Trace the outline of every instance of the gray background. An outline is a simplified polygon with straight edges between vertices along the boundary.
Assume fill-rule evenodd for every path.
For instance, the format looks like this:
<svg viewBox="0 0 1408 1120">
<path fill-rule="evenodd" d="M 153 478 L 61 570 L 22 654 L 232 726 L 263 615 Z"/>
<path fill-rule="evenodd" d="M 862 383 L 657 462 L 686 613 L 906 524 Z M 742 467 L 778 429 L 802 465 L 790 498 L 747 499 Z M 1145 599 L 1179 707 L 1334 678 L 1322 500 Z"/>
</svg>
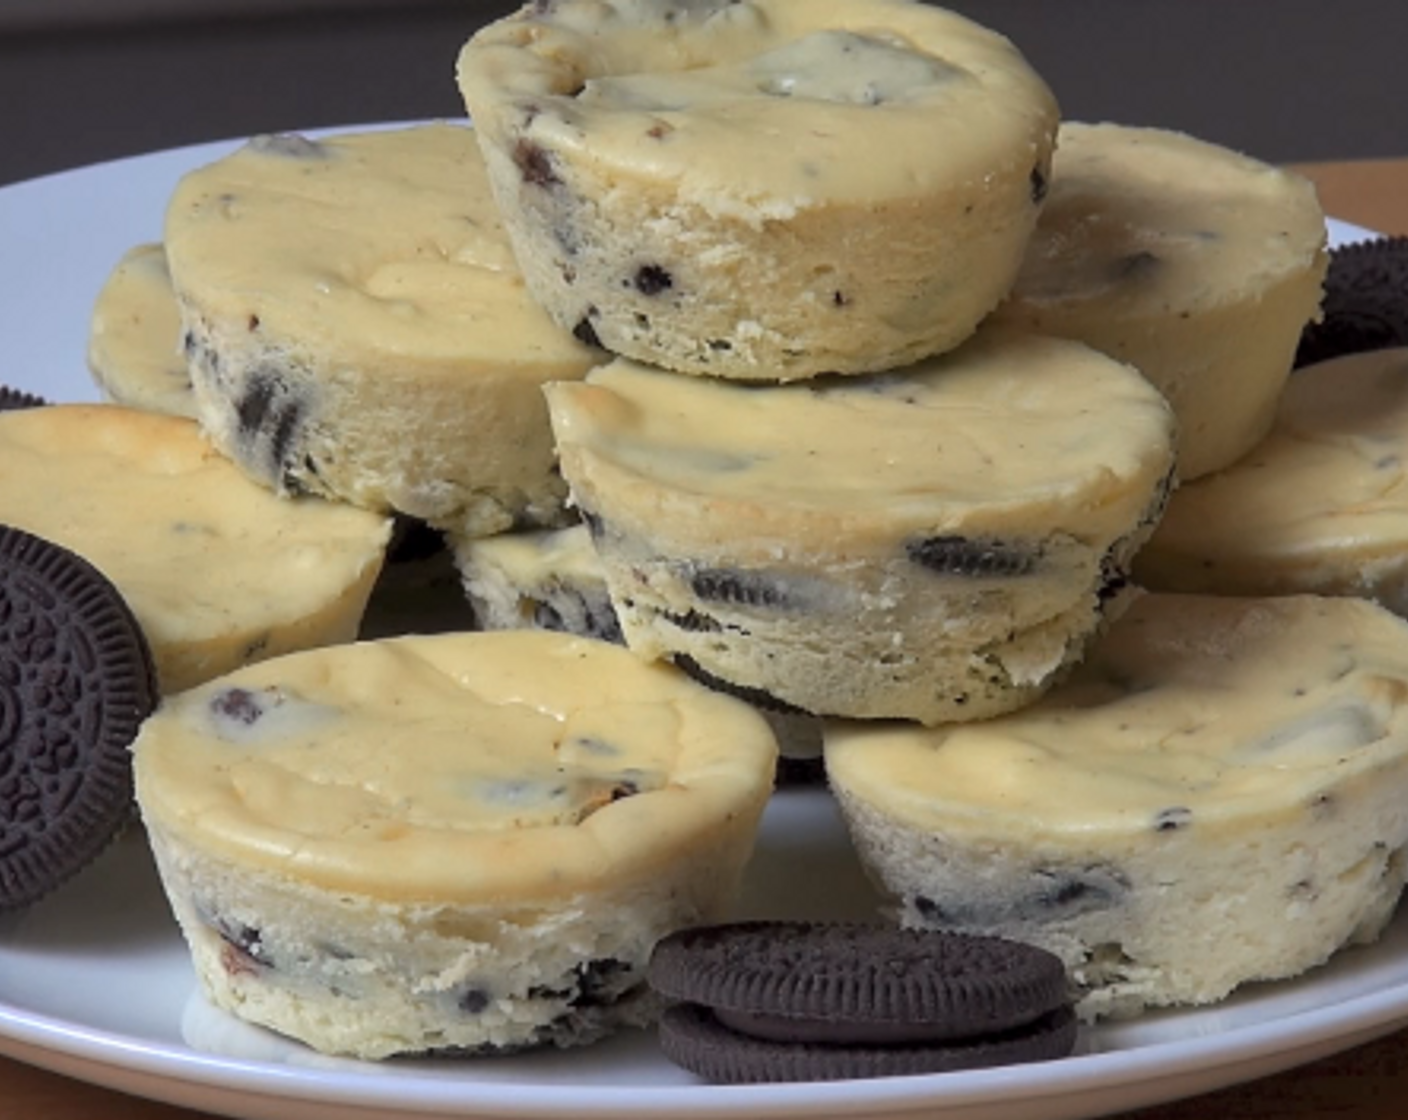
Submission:
<svg viewBox="0 0 1408 1120">
<path fill-rule="evenodd" d="M 463 114 L 452 77 L 457 48 L 475 27 L 518 6 L 507 1 L 354 0 L 102 0 L 0 0 L 0 183 L 162 147 L 282 129 Z M 1057 91 L 1065 117 L 1175 127 L 1275 162 L 1408 155 L 1408 0 L 948 0 L 950 5 L 1008 34 Z"/>
</svg>

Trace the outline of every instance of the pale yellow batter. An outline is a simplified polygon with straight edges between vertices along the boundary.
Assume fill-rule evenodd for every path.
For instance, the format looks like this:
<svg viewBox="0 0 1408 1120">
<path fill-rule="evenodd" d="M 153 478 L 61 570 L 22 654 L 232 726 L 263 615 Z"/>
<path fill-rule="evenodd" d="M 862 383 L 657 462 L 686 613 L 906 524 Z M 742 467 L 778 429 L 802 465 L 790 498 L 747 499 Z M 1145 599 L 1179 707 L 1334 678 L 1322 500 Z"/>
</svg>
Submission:
<svg viewBox="0 0 1408 1120">
<path fill-rule="evenodd" d="M 440 1049 L 579 1043 L 646 1016 L 641 969 L 654 941 L 674 928 L 716 918 L 731 899 L 771 788 L 776 746 L 766 723 L 743 703 L 711 693 L 670 668 L 647 665 L 616 645 L 539 631 L 411 637 L 321 650 L 262 663 L 169 701 L 133 745 L 138 799 L 165 882 L 210 994 L 221 1005 L 328 1050 L 372 1057 Z"/>
<path fill-rule="evenodd" d="M 1167 403 L 1138 373 L 1078 343 L 986 332 L 957 352 L 892 374 L 766 387 L 676 376 L 622 360 L 595 372 L 584 382 L 547 388 L 564 476 L 590 525 L 628 645 L 646 657 L 687 657 L 711 675 L 815 713 L 936 720 L 982 717 L 1032 699 L 1081 648 L 1121 584 L 1132 551 L 1159 512 L 1172 464 L 1173 430 Z"/>
<path fill-rule="evenodd" d="M 355 635 L 390 534 L 389 521 L 368 512 L 316 499 L 285 500 L 254 484 L 203 440 L 192 420 L 106 405 L 65 405 L 0 413 L 0 522 L 15 525 L 74 550 L 98 567 L 123 593 L 151 644 L 163 693 L 174 693 L 252 661 L 301 648 L 349 640 Z"/>
<path fill-rule="evenodd" d="M 1202 140 L 1164 130 L 1065 121 L 1060 128 L 1051 192 L 1010 299 L 998 310 L 997 319 L 1036 331 L 1078 339 L 1137 367 L 1169 398 L 1179 422 L 1179 476 L 1188 481 L 1226 466 L 1251 449 L 1269 427 L 1304 325 L 1317 317 L 1327 262 L 1325 221 L 1312 184 L 1302 177 Z"/>
<path fill-rule="evenodd" d="M 551 439 L 539 386 L 545 381 L 580 378 L 600 355 L 552 325 L 524 288 L 487 185 L 474 138 L 464 127 L 442 124 L 312 140 L 289 136 L 261 138 L 182 179 L 168 206 L 165 237 L 172 278 L 190 339 L 191 369 L 200 417 L 215 443 L 259 480 L 283 492 L 325 494 L 376 510 L 393 509 L 459 532 L 495 532 L 520 522 L 550 523 L 561 517 L 562 487 L 553 470 Z"/>
<path fill-rule="evenodd" d="M 560 325 L 594 335 L 616 353 L 686 372 L 765 380 L 887 369 L 957 345 L 999 301 L 1013 279 L 1045 193 L 1058 110 L 1050 91 L 1006 39 L 950 12 L 907 0 L 709 0 L 562 0 L 526 8 L 477 32 L 460 56 L 459 81 L 526 279 Z"/>
<path fill-rule="evenodd" d="M 1393 349 L 1336 358 L 1297 372 L 1286 386 L 1272 431 L 1251 453 L 1228 469 L 1182 488 L 1171 502 L 1165 519 L 1135 563 L 1138 580 L 1155 589 L 1258 595 L 1308 592 L 1373 598 L 1399 615 L 1408 615 L 1408 491 L 1405 487 L 1405 464 L 1408 460 L 1408 350 Z"/>
<path fill-rule="evenodd" d="M 136 246 L 125 253 L 101 288 L 92 313 L 86 362 L 105 398 L 132 408 L 194 418 L 195 409 L 189 372 L 182 346 L 182 326 L 162 245 L 149 243 Z"/>
<path fill-rule="evenodd" d="M 1163 1004 L 1212 1002 L 1248 980 L 1291 976 L 1320 963 L 1344 943 L 1376 937 L 1399 899 L 1408 837 L 1408 626 L 1384 610 L 1358 600 L 1308 597 L 1249 599 L 1149 594 L 1140 598 L 1094 647 L 1068 680 L 1028 708 L 985 722 L 934 729 L 836 724 L 826 728 L 826 769 L 864 859 L 892 894 L 905 922 L 993 932 L 1045 945 L 1062 956 L 1083 988 L 1086 1015 L 1124 1014 Z"/>
</svg>

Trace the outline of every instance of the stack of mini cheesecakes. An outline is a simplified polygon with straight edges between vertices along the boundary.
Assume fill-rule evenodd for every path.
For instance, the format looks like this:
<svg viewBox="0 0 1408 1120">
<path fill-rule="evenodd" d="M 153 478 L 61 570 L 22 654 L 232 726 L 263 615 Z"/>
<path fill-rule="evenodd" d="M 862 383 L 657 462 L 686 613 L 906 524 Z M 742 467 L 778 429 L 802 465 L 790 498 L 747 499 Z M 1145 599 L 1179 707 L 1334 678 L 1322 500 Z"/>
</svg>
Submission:
<svg viewBox="0 0 1408 1120">
<path fill-rule="evenodd" d="M 1399 685 L 1408 680 L 1408 631 L 1366 603 L 1307 597 L 1214 599 L 1139 592 L 1130 576 L 1177 483 L 1243 462 L 1271 426 L 1302 327 L 1316 315 L 1326 263 L 1323 215 L 1303 180 L 1211 145 L 1158 130 L 1060 123 L 1051 91 L 1002 37 L 941 10 L 904 0 L 755 0 L 749 3 L 538 2 L 476 34 L 462 53 L 459 79 L 475 130 L 438 126 L 353 137 L 264 140 L 182 182 L 169 211 L 166 242 L 199 414 L 214 443 L 264 485 L 426 520 L 449 536 L 484 627 L 582 629 L 825 736 L 828 773 L 864 859 L 906 925 L 999 933 L 1048 946 L 1064 960 L 1088 1017 L 1221 998 L 1247 979 L 1293 975 L 1381 929 L 1402 887 L 1404 743 Z M 586 956 L 584 978 L 561 1003 L 630 990 L 635 964 L 606 989 Z M 496 997 L 490 985 L 453 987 L 459 1021 Z M 331 1049 L 358 1047 L 274 1014 L 267 1021 Z M 587 1035 L 525 1014 L 515 1016 L 558 1042 Z M 204 926 L 261 965 L 224 916 Z M 229 984 L 282 981 L 284 968 L 248 968 Z M 1231 884 L 1273 863 L 1255 896 Z M 1310 647 L 1334 652 L 1324 664 L 1292 653 Z"/>
</svg>

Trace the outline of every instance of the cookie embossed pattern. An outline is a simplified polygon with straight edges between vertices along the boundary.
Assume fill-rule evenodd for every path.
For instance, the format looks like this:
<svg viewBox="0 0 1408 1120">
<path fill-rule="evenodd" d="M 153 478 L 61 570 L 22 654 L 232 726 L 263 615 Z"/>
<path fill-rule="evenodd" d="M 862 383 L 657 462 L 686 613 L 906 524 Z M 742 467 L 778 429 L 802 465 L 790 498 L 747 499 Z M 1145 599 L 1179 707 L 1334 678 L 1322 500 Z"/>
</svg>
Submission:
<svg viewBox="0 0 1408 1120">
<path fill-rule="evenodd" d="M 1400 916 L 1378 944 L 1349 952 L 1326 968 L 1292 983 L 1251 988 L 1219 1006 L 1086 1030 L 1070 1060 L 998 1070 L 850 1083 L 704 1087 L 667 1064 L 647 1035 L 630 1035 L 578 1053 L 529 1055 L 480 1063 L 363 1063 L 325 1058 L 212 1010 L 197 995 L 188 956 L 172 923 L 140 836 L 121 839 L 60 892 L 22 912 L 0 916 L 0 1053 L 141 1095 L 244 1117 L 318 1118 L 396 1115 L 422 1117 L 856 1117 L 876 1114 L 1004 1120 L 1038 1111 L 1053 1120 L 1092 1116 L 1206 1090 L 1297 1064 L 1387 1031 L 1408 1020 L 1408 923 Z M 96 395 L 83 361 L 91 305 L 112 265 L 132 245 L 158 238 L 161 208 L 180 173 L 232 151 L 234 142 L 163 152 L 0 189 L 0 221 L 8 244 L 0 272 L 0 328 L 7 340 L 7 380 L 20 390 L 59 400 L 92 400 Z M 778 797 L 768 810 L 738 916 L 868 917 L 874 900 L 853 859 L 832 803 L 815 791 L 797 790 Z M 1354 240 L 1364 232 L 1332 222 L 1332 243 Z M 58 243 L 44 233 L 61 223 L 81 228 Z M 826 893 L 805 888 L 825 880 Z M 104 198 L 101 216 L 90 204 Z"/>
<path fill-rule="evenodd" d="M 0 525 L 0 910 L 25 907 L 46 896 L 96 858 L 115 839 L 129 819 L 132 781 L 127 748 L 157 703 L 156 667 L 141 628 L 116 587 L 85 559 L 49 541 L 13 527 Z"/>
</svg>

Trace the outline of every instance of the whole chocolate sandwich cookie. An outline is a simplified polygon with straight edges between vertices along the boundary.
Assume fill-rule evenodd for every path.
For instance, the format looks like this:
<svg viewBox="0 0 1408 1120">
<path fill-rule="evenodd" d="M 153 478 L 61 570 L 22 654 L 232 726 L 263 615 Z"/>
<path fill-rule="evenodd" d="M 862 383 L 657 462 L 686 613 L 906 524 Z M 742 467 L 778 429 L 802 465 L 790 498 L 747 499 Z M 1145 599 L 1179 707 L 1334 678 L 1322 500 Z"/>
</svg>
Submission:
<svg viewBox="0 0 1408 1120">
<path fill-rule="evenodd" d="M 562 521 L 565 488 L 555 469 L 551 437 L 540 388 L 543 381 L 579 379 L 603 355 L 554 326 L 525 290 L 493 202 L 473 134 L 465 127 L 439 124 L 311 140 L 298 136 L 262 137 L 181 179 L 167 207 L 164 238 L 173 286 L 178 298 L 198 415 L 212 442 L 252 477 L 281 493 L 329 497 L 378 512 L 395 511 L 456 532 L 486 533 Z"/>
<path fill-rule="evenodd" d="M 1297 368 L 1342 355 L 1386 348 L 1408 347 L 1408 236 L 1374 238 L 1336 247 L 1330 253 L 1321 320 L 1305 327 L 1296 356 Z"/>
<path fill-rule="evenodd" d="M 1183 481 L 1226 467 L 1249 449 L 1267 432 L 1303 328 L 1317 316 L 1327 262 L 1325 219 L 1312 184 L 1303 177 L 1211 143 L 1172 131 L 1064 121 L 1058 134 L 1051 191 L 1010 296 L 996 312 L 996 318 L 1041 333 L 1077 339 L 1138 368 L 1168 399 L 1178 420 L 1178 470 Z"/>
<path fill-rule="evenodd" d="M 1408 347 L 1368 350 L 1322 361 L 1296 372 L 1285 389 L 1271 433 L 1246 456 L 1225 470 L 1179 487 L 1159 525 L 1135 561 L 1135 580 L 1153 590 L 1256 596 L 1308 593 L 1357 596 L 1373 600 L 1408 618 L 1408 493 L 1404 485 L 1408 448 Z"/>
<path fill-rule="evenodd" d="M 629 358 L 684 372 L 766 381 L 889 369 L 956 346 L 998 304 L 1012 282 L 1046 194 L 1058 110 L 1051 91 L 1006 38 L 954 13 L 907 0 L 557 0 L 527 5 L 476 33 L 459 56 L 459 81 L 519 263 L 534 294 L 559 325 Z"/>
<path fill-rule="evenodd" d="M 776 748 L 766 724 L 746 706 L 606 642 L 527 631 L 420 636 L 332 647 L 268 661 L 165 701 L 134 745 L 137 796 L 161 875 L 206 993 L 216 1005 L 326 1051 L 375 1058 L 398 1054 L 503 1052 L 536 1045 L 577 1046 L 655 1017 L 644 971 L 653 944 L 677 928 L 719 920 L 733 901 L 771 790 Z"/>
<path fill-rule="evenodd" d="M 133 789 L 129 748 L 143 720 L 156 708 L 158 696 L 155 668 L 142 631 L 116 587 L 85 559 L 47 540 L 0 523 L 0 812 L 0 911 L 34 903 L 93 860 L 117 834 L 130 817 Z"/>
<path fill-rule="evenodd" d="M 1408 624 L 1374 604 L 1351 598 L 1245 598 L 1145 594 L 1114 624 L 1067 681 L 1027 708 L 991 720 L 929 729 L 895 723 L 827 725 L 825 750 L 828 776 L 861 858 L 905 926 L 1002 936 L 1042 946 L 1062 958 L 1077 989 L 1081 1017 L 1126 1016 L 1154 1007 L 1214 1003 L 1249 981 L 1291 978 L 1323 963 L 1343 947 L 1376 939 L 1395 912 L 1408 870 Z"/>
<path fill-rule="evenodd" d="M 1137 371 L 1077 342 L 985 330 L 958 350 L 891 373 L 767 386 L 674 375 L 619 358 L 581 382 L 546 387 L 564 475 L 589 527 L 626 643 L 644 658 L 671 659 L 701 679 L 764 706 L 827 716 L 912 719 L 927 723 L 981 718 L 1027 704 L 1056 681 L 1119 606 L 1130 559 L 1162 511 L 1173 468 L 1174 423 L 1167 402 Z"/>
<path fill-rule="evenodd" d="M 1042 949 L 997 938 L 859 925 L 761 921 L 683 930 L 662 939 L 652 954 L 648 973 L 651 986 L 670 1003 L 661 1017 L 658 1040 L 669 1059 L 710 1081 L 723 1083 L 832 1080 L 953 1071 L 1059 1058 L 1071 1052 L 1077 1035 L 1065 971 L 1059 959 Z"/>
</svg>

